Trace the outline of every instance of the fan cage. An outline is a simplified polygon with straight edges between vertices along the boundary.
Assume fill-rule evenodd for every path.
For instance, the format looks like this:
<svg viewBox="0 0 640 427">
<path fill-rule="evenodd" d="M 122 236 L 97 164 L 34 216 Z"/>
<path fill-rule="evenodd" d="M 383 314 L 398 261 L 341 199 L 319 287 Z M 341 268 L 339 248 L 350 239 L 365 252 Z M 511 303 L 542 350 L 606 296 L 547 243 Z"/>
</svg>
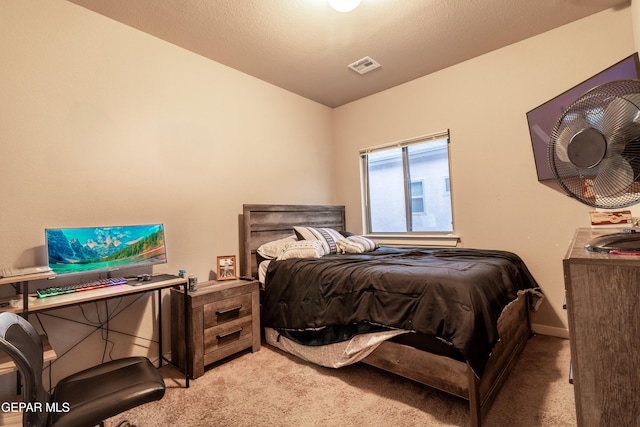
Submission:
<svg viewBox="0 0 640 427">
<path fill-rule="evenodd" d="M 570 105 L 564 112 L 553 129 L 548 148 L 548 156 L 550 167 L 558 183 L 567 194 L 585 204 L 594 207 L 615 209 L 639 203 L 640 197 L 640 80 L 618 80 L 597 86 L 584 94 Z M 578 166 L 567 157 L 567 137 L 573 142 L 577 134 L 587 128 L 596 130 L 606 142 L 606 151 L 602 159 L 587 167 Z"/>
</svg>

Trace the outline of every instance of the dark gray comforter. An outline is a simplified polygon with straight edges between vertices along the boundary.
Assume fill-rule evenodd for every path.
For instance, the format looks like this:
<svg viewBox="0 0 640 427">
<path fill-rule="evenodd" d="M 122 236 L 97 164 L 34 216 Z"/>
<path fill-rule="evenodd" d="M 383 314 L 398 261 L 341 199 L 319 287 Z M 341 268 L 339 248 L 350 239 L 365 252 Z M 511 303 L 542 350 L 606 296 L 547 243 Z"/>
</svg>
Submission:
<svg viewBox="0 0 640 427">
<path fill-rule="evenodd" d="M 539 287 L 522 260 L 516 255 L 507 251 L 467 249 L 403 249 L 382 247 L 373 252 L 355 255 L 337 254 L 317 258 L 295 259 L 271 262 L 267 272 L 262 309 L 263 326 L 279 329 L 293 329 L 297 330 L 330 326 L 351 326 L 365 323 L 409 330 L 436 336 L 451 345 L 463 355 L 477 375 L 481 376 L 491 351 L 498 340 L 497 321 L 504 307 L 516 298 L 518 291 Z"/>
</svg>

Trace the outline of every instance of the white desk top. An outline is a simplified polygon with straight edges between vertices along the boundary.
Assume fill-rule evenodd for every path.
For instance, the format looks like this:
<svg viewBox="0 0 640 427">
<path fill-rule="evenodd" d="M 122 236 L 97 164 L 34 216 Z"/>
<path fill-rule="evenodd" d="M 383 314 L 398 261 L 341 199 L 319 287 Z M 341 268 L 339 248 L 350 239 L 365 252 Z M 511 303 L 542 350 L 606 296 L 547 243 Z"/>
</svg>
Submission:
<svg viewBox="0 0 640 427">
<path fill-rule="evenodd" d="M 142 292 L 146 292 L 176 286 L 182 285 L 187 282 L 187 279 L 169 275 L 159 275 L 153 280 L 146 282 L 129 281 L 127 284 L 118 285 L 95 289 L 59 295 L 43 298 L 37 298 L 29 303 L 27 312 L 32 312 L 50 309 L 92 301 L 127 295 Z M 22 307 L 16 309 L 10 306 L 0 308 L 0 311 L 10 311 L 19 313 L 23 311 Z M 35 280 L 52 277 L 41 274 L 36 275 L 22 276 L 22 278 L 34 276 L 39 276 L 29 280 Z M 22 298 L 22 295 L 17 295 L 10 298 Z M 31 294 L 28 296 L 35 296 L 35 294 Z M 163 281 L 163 276 L 167 277 Z"/>
<path fill-rule="evenodd" d="M 30 274 L 26 275 L 9 277 L 4 277 L 0 278 L 0 285 L 10 284 L 31 281 L 33 281 L 55 277 L 55 273 L 51 272 L 45 272 L 43 273 Z"/>
</svg>

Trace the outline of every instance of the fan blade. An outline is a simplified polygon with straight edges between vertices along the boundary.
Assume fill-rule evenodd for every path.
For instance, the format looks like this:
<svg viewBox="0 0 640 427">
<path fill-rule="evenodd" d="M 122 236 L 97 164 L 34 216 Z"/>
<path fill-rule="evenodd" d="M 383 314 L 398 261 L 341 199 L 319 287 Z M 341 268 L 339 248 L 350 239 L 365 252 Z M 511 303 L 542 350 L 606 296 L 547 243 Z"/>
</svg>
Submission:
<svg viewBox="0 0 640 427">
<path fill-rule="evenodd" d="M 624 149 L 626 143 L 640 137 L 640 94 L 627 94 L 616 98 L 607 105 L 603 116 L 602 129 L 608 143 L 608 149 L 613 154 L 620 154 Z"/>
<path fill-rule="evenodd" d="M 562 162 L 570 162 L 568 154 L 568 147 L 573 137 L 581 131 L 590 127 L 586 120 L 582 118 L 575 118 L 563 126 L 565 126 L 559 134 L 556 141 L 555 150 L 556 155 Z"/>
<path fill-rule="evenodd" d="M 611 155 L 606 158 L 600 163 L 598 175 L 594 178 L 594 188 L 596 195 L 609 197 L 619 195 L 627 191 L 634 181 L 634 172 L 629 162 L 619 155 Z"/>
</svg>

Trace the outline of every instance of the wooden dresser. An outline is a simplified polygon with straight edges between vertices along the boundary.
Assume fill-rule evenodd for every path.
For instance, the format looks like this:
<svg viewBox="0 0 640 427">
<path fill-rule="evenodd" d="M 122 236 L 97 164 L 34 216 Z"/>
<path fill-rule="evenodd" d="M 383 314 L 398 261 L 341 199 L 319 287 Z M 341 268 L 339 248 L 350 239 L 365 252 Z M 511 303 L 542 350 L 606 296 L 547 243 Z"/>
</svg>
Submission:
<svg viewBox="0 0 640 427">
<path fill-rule="evenodd" d="M 640 426 L 640 334 L 640 256 L 626 255 L 613 255 L 586 251 L 583 244 L 597 236 L 621 231 L 614 229 L 598 230 L 578 229 L 563 262 L 566 289 L 573 376 L 578 426 Z"/>
<path fill-rule="evenodd" d="M 187 315 L 190 319 L 190 353 L 185 358 L 184 339 L 184 290 L 172 288 L 171 293 L 171 308 L 172 320 L 171 325 L 172 363 L 184 370 L 188 367 L 192 379 L 204 375 L 204 367 L 247 348 L 255 352 L 260 349 L 259 281 L 231 280 L 229 281 L 212 281 L 200 283 L 198 290 L 189 292 L 187 298 Z"/>
</svg>

